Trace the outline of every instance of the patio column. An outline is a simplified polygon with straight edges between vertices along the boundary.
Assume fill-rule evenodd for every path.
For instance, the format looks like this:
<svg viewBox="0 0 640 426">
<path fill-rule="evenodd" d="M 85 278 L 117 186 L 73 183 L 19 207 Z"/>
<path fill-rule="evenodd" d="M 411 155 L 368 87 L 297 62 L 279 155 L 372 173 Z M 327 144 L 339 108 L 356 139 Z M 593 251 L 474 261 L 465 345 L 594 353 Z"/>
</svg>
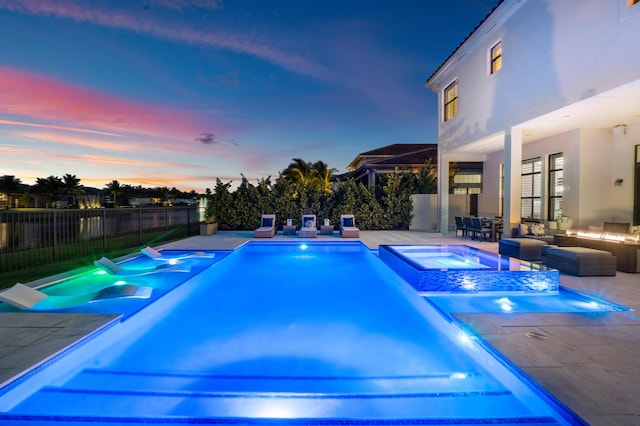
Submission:
<svg viewBox="0 0 640 426">
<path fill-rule="evenodd" d="M 439 213 L 438 218 L 438 232 L 445 234 L 449 231 L 449 156 L 443 153 L 440 148 L 438 151 L 438 164 L 437 168 L 438 182 L 438 209 Z"/>
<path fill-rule="evenodd" d="M 510 237 L 512 229 L 517 227 L 521 220 L 521 179 L 522 157 L 522 135 L 520 131 L 517 131 L 513 134 L 505 134 L 504 139 L 504 198 L 503 205 L 504 237 Z"/>
</svg>

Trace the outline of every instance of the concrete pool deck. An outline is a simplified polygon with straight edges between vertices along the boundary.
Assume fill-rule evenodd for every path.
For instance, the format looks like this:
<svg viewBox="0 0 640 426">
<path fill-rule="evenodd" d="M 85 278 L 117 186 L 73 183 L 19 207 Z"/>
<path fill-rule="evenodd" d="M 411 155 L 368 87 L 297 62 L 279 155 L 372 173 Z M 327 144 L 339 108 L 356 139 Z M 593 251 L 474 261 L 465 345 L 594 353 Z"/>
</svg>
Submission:
<svg viewBox="0 0 640 426">
<path fill-rule="evenodd" d="M 560 278 L 561 285 L 601 297 L 634 309 L 630 312 L 612 312 L 601 314 L 528 313 L 494 314 L 457 314 L 457 318 L 591 425 L 640 425 L 640 295 L 640 275 L 619 272 L 613 277 L 575 277 L 563 274 Z M 25 313 L 0 313 L 0 384 L 40 363 L 92 331 L 105 325 L 115 318 L 111 315 Z M 498 244 L 414 231 L 360 231 L 360 240 L 372 250 L 383 244 L 465 244 L 491 252 L 498 253 Z M 254 237 L 252 231 L 238 232 L 221 232 L 209 237 L 194 237 L 167 244 L 162 248 L 232 250 Z M 301 240 L 296 236 L 284 236 L 279 232 L 274 238 L 260 241 Z M 315 240 L 341 241 L 338 233 L 331 235 L 319 235 Z"/>
</svg>

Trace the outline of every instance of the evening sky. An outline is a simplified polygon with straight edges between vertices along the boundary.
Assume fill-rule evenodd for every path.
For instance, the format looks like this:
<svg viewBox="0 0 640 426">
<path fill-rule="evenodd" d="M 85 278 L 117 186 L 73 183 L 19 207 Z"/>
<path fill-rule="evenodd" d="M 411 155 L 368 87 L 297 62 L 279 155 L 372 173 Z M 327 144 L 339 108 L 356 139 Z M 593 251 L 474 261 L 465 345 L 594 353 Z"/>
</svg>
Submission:
<svg viewBox="0 0 640 426">
<path fill-rule="evenodd" d="M 429 0 L 129 0 L 0 0 L 0 175 L 13 175 L 30 185 L 39 177 L 75 174 L 84 185 L 102 188 L 111 181 L 147 187 L 165 186 L 202 192 L 218 178 L 238 184 L 242 174 L 252 181 L 269 176 L 274 179 L 295 157 L 313 162 L 321 160 L 343 173 L 358 153 L 395 143 L 436 143 L 437 128 L 437 95 L 424 87 L 424 82 L 496 5 L 496 0 L 433 1 Z"/>
</svg>

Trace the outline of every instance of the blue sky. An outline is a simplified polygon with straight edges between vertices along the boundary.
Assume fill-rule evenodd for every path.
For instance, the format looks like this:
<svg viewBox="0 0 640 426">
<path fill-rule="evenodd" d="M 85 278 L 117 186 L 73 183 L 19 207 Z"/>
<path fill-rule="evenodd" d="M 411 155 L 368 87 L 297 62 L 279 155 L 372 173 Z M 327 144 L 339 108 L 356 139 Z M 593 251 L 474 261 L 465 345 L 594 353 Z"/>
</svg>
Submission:
<svg viewBox="0 0 640 426">
<path fill-rule="evenodd" d="M 313 162 L 321 160 L 342 172 L 358 153 L 394 143 L 436 143 L 437 130 L 437 95 L 422 86 L 427 78 L 492 9 L 497 0 L 428 1 L 424 0 L 344 0 L 340 1 L 270 0 L 0 0 L 0 175 L 13 175 L 31 185 L 37 177 L 76 175 L 84 185 L 101 188 L 114 179 L 123 184 L 173 187 L 201 192 L 214 186 L 215 178 L 238 183 L 242 174 L 252 181 L 271 175 L 275 178 L 295 157 Z"/>
</svg>

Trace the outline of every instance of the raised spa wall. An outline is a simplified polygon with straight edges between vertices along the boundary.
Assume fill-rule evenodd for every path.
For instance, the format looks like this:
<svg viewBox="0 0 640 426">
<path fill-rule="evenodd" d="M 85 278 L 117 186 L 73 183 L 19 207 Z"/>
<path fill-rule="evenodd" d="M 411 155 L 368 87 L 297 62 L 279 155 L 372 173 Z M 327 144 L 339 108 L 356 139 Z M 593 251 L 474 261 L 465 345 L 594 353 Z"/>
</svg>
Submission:
<svg viewBox="0 0 640 426">
<path fill-rule="evenodd" d="M 458 292 L 469 293 L 489 291 L 517 291 L 542 293 L 559 291 L 559 271 L 542 267 L 538 269 L 536 265 L 519 269 L 449 269 L 419 269 L 390 246 L 380 245 L 379 250 L 379 258 L 419 292 Z M 508 264 L 516 261 L 486 252 L 486 256 L 494 256 L 496 265 Z"/>
</svg>

